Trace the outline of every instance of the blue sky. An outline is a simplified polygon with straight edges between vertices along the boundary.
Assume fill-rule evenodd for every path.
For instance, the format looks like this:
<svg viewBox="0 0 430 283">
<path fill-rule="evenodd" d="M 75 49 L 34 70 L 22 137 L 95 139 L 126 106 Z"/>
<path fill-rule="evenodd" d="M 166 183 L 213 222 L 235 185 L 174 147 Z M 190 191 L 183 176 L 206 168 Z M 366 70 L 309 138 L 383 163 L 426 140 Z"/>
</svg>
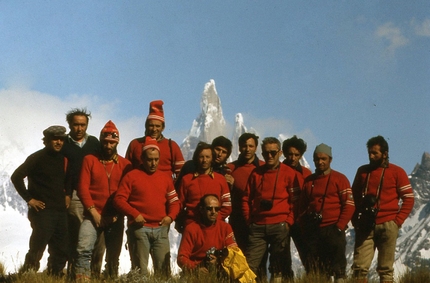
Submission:
<svg viewBox="0 0 430 283">
<path fill-rule="evenodd" d="M 0 5 L 0 112 L 1 147 L 8 149 L 0 163 L 1 167 L 12 158 L 19 164 L 22 158 L 41 146 L 40 139 L 41 131 L 51 124 L 65 124 L 64 113 L 75 107 L 87 107 L 94 114 L 88 132 L 96 136 L 104 123 L 111 118 L 118 126 L 121 136 L 120 153 L 124 153 L 129 140 L 143 133 L 143 122 L 147 115 L 149 101 L 157 99 L 165 100 L 166 136 L 172 137 L 180 144 L 200 110 L 200 99 L 205 83 L 214 78 L 225 118 L 232 126 L 236 112 L 242 113 L 247 127 L 254 127 L 261 137 L 296 134 L 308 141 L 309 148 L 305 156 L 311 164 L 313 147 L 322 142 L 333 147 L 333 168 L 346 174 L 351 182 L 358 166 L 367 162 L 365 143 L 368 138 L 380 134 L 388 139 L 390 146 L 390 159 L 410 173 L 425 151 L 430 151 L 429 109 L 430 103 L 430 2 L 426 1 L 110 1 L 2 1 Z"/>
</svg>

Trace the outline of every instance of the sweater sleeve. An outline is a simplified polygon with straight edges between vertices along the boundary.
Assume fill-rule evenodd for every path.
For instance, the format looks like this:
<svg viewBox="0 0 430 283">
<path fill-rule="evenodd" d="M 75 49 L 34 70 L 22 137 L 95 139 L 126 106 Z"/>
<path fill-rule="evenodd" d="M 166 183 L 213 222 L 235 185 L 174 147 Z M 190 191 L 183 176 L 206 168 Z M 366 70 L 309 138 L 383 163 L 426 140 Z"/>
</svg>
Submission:
<svg viewBox="0 0 430 283">
<path fill-rule="evenodd" d="M 137 209 L 133 208 L 128 202 L 128 200 L 132 190 L 132 184 L 128 174 L 124 176 L 119 185 L 119 187 L 115 194 L 113 201 L 113 205 L 116 210 L 125 215 L 130 218 L 135 219 L 140 213 Z"/>
<path fill-rule="evenodd" d="M 246 221 L 248 225 L 250 221 L 251 205 L 251 201 L 250 197 L 251 191 L 251 187 L 252 187 L 251 183 L 253 179 L 252 176 L 252 172 L 249 178 L 245 189 L 243 193 L 242 200 L 242 211 L 245 221 Z"/>
<path fill-rule="evenodd" d="M 27 202 L 31 200 L 32 198 L 31 194 L 29 192 L 26 187 L 24 182 L 24 178 L 28 176 L 29 170 L 31 166 L 32 160 L 32 156 L 31 156 L 27 158 L 25 162 L 18 167 L 14 172 L 11 177 L 11 180 L 15 188 L 21 197 Z"/>
<path fill-rule="evenodd" d="M 84 157 L 82 164 L 78 186 L 77 191 L 78 196 L 81 201 L 83 205 L 85 210 L 92 206 L 96 205 L 95 204 L 91 196 L 90 189 L 91 181 L 91 177 L 92 163 L 90 159 L 91 155 L 88 155 Z M 100 213 L 101 212 L 101 208 L 96 208 L 99 212 Z"/>
<path fill-rule="evenodd" d="M 182 237 L 178 252 L 177 262 L 180 268 L 193 269 L 197 267 L 197 265 L 201 262 L 193 261 L 190 258 L 194 245 L 194 240 L 192 236 L 190 225 L 184 231 Z"/>
<path fill-rule="evenodd" d="M 398 167 L 399 173 L 398 171 L 397 190 L 399 197 L 403 200 L 401 207 L 396 216 L 395 220 L 394 220 L 399 227 L 402 225 L 412 210 L 414 203 L 414 195 L 413 190 L 406 173 L 402 168 Z"/>
<path fill-rule="evenodd" d="M 339 197 L 341 205 L 341 211 L 337 225 L 339 229 L 344 230 L 345 230 L 349 221 L 350 221 L 355 210 L 354 200 L 350 186 L 349 182 L 345 176 L 341 175 L 340 178 L 338 190 Z"/>
<path fill-rule="evenodd" d="M 177 177 L 180 173 L 181 169 L 185 163 L 184 158 L 180 149 L 177 143 L 172 140 L 171 141 L 171 146 L 173 158 L 172 162 L 174 162 L 173 166 L 174 170 L 173 174 L 174 173 Z"/>
<path fill-rule="evenodd" d="M 168 209 L 168 216 L 174 221 L 179 213 L 181 206 L 178 196 L 174 187 L 172 181 L 169 177 L 169 185 L 167 189 L 167 193 Z"/>
<path fill-rule="evenodd" d="M 221 208 L 220 213 L 222 220 L 224 220 L 230 215 L 232 210 L 231 203 L 230 190 L 226 181 L 224 177 L 222 177 L 221 184 Z"/>
</svg>

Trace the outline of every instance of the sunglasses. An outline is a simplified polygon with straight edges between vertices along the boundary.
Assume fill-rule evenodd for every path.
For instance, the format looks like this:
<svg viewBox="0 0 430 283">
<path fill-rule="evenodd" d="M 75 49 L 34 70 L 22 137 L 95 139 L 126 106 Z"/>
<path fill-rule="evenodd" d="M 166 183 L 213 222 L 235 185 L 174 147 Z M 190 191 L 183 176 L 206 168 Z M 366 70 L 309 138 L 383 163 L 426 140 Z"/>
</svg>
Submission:
<svg viewBox="0 0 430 283">
<path fill-rule="evenodd" d="M 270 156 L 275 157 L 278 153 L 280 150 L 274 150 L 270 151 L 263 151 L 262 154 L 264 156 L 272 155 Z"/>
<path fill-rule="evenodd" d="M 104 132 L 103 135 L 104 138 L 109 137 L 109 136 L 115 139 L 120 137 L 119 136 L 117 133 L 113 132 Z"/>
<path fill-rule="evenodd" d="M 205 207 L 207 211 L 211 211 L 215 210 L 215 212 L 219 212 L 221 208 L 219 207 L 208 206 L 206 207 Z"/>
</svg>

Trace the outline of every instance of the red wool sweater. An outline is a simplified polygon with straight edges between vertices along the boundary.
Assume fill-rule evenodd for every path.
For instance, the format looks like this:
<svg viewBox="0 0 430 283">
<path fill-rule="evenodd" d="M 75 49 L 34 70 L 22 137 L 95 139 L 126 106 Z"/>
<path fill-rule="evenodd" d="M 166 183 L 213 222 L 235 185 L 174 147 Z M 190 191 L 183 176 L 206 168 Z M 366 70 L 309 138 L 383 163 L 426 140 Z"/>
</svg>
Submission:
<svg viewBox="0 0 430 283">
<path fill-rule="evenodd" d="M 304 184 L 304 180 L 313 173 L 308 168 L 301 166 L 300 167 L 300 168 L 290 166 L 292 169 L 296 171 L 296 175 L 295 175 L 293 192 L 294 198 L 293 197 L 294 209 L 294 215 L 296 220 L 300 214 L 298 201 L 299 201 L 300 194 Z M 288 165 L 284 160 L 284 164 Z"/>
<path fill-rule="evenodd" d="M 322 213 L 322 220 L 320 227 L 336 224 L 338 228 L 344 230 L 351 219 L 355 209 L 352 193 L 349 182 L 345 175 L 332 169 L 328 175 L 321 175 L 313 174 L 306 178 L 304 186 L 300 196 L 300 207 L 303 211 Z M 323 210 L 321 210 L 323 196 L 327 189 Z"/>
<path fill-rule="evenodd" d="M 137 216 L 141 214 L 146 221 L 144 226 L 153 227 L 158 227 L 160 222 L 165 216 L 169 216 L 174 221 L 180 209 L 180 204 L 171 177 L 161 171 L 157 171 L 153 174 L 149 174 L 139 169 L 135 169 L 125 175 L 114 198 L 114 207 L 128 217 L 128 225 L 132 224 Z"/>
<path fill-rule="evenodd" d="M 200 200 L 200 198 L 207 194 L 216 194 L 220 200 L 221 205 L 221 209 L 219 213 L 222 219 L 223 220 L 231 214 L 231 208 L 230 191 L 228 185 L 224 176 L 218 173 L 214 172 L 210 174 L 203 174 L 197 175 L 193 173 L 186 174 L 182 179 L 178 195 L 183 207 L 187 209 L 187 220 L 196 219 L 195 210 Z"/>
<path fill-rule="evenodd" d="M 86 211 L 89 207 L 94 206 L 100 214 L 101 213 L 110 196 L 117 191 L 121 179 L 127 172 L 131 170 L 131 163 L 124 158 L 118 155 L 117 162 L 111 161 L 103 163 L 97 155 L 86 155 L 83 160 L 77 193 Z"/>
<path fill-rule="evenodd" d="M 208 227 L 196 222 L 193 222 L 187 225 L 183 233 L 178 252 L 177 263 L 182 268 L 194 269 L 205 259 L 206 253 L 210 248 L 214 247 L 218 250 L 228 247 L 232 247 L 237 246 L 231 226 L 229 224 L 222 221 L 217 221 L 214 225 Z"/>
<path fill-rule="evenodd" d="M 163 138 L 157 141 L 160 152 L 160 158 L 158 168 L 159 171 L 167 172 L 170 176 L 174 173 L 178 175 L 181 169 L 185 162 L 181 151 L 179 147 L 175 141 L 171 140 L 169 146 L 169 139 Z M 143 145 L 144 147 L 145 137 L 132 140 L 129 145 L 125 157 L 132 162 L 133 168 L 138 169 L 142 163 L 141 158 Z M 174 172 L 172 171 L 172 164 L 173 162 Z"/>
<path fill-rule="evenodd" d="M 231 191 L 232 209 L 232 216 L 237 214 L 241 216 L 243 215 L 242 210 L 242 200 L 248 181 L 249 177 L 254 169 L 257 167 L 255 163 L 240 163 L 238 159 L 237 161 L 228 164 L 228 166 L 232 172 L 231 173 L 234 179 L 234 183 Z M 258 165 L 260 166 L 264 165 L 264 161 L 258 160 Z"/>
<path fill-rule="evenodd" d="M 278 169 L 269 170 L 264 166 L 257 168 L 252 172 L 247 184 L 245 193 L 242 199 L 242 209 L 244 217 L 248 224 L 250 223 L 263 224 L 274 224 L 282 222 L 286 222 L 290 225 L 294 224 L 294 219 L 292 203 L 293 198 L 292 191 L 294 179 L 296 174 L 294 170 L 284 164 L 280 163 L 279 168 L 278 180 L 276 180 Z M 262 200 L 266 200 L 271 201 L 273 197 L 273 207 L 267 211 L 262 211 L 260 208 L 260 204 Z M 276 183 L 276 188 L 274 196 L 273 195 Z"/>
<path fill-rule="evenodd" d="M 379 200 L 379 211 L 376 218 L 376 224 L 380 224 L 389 221 L 394 220 L 396 224 L 400 227 L 411 212 L 414 204 L 414 194 L 406 172 L 399 166 L 390 163 L 385 170 L 381 194 Z M 365 190 L 367 176 L 369 172 L 368 194 L 376 195 L 380 180 L 383 168 L 380 167 L 372 171 L 369 165 L 362 165 L 357 171 L 352 188 L 357 207 L 361 206 L 362 194 Z M 399 199 L 403 200 L 401 207 L 399 205 Z"/>
</svg>

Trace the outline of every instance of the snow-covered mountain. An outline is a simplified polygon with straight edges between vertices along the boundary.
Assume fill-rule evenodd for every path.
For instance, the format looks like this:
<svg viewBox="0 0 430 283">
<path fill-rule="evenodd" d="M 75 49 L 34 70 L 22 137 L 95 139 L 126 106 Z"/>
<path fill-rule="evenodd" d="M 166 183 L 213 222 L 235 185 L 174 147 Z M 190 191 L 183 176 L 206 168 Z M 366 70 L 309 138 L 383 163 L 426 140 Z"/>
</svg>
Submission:
<svg viewBox="0 0 430 283">
<path fill-rule="evenodd" d="M 430 261 L 430 220 L 430 153 L 424 153 L 420 164 L 416 165 L 410 176 L 411 183 L 414 189 L 416 199 L 413 211 L 401 229 L 397 247 L 395 268 L 398 276 L 408 268 L 413 268 L 421 263 L 423 259 Z M 23 262 L 25 254 L 28 249 L 28 241 L 31 231 L 26 215 L 27 208 L 26 204 L 16 192 L 10 181 L 11 168 L 15 168 L 20 164 L 0 164 L 0 222 L 0 262 L 5 264 L 7 272 L 15 272 Z M 201 112 L 193 122 L 190 131 L 180 147 L 186 160 L 191 159 L 195 147 L 199 141 L 211 142 L 213 138 L 222 134 L 233 141 L 233 151 L 230 159 L 234 160 L 238 157 L 237 143 L 238 137 L 246 131 L 258 134 L 253 128 L 246 128 L 241 112 L 236 114 L 232 133 L 228 133 L 226 123 L 222 112 L 221 101 L 217 93 L 214 80 L 210 80 L 204 87 L 201 102 Z M 170 234 L 172 258 L 172 270 L 177 273 L 176 258 L 180 237 L 172 228 Z M 348 229 L 347 233 L 348 243 L 347 247 L 348 269 L 352 260 L 354 237 L 354 229 Z M 128 252 L 124 250 L 121 255 L 120 264 L 120 273 L 127 272 L 130 266 Z M 293 260 L 294 270 L 301 272 L 301 264 L 296 251 L 293 249 Z M 301 160 L 303 166 L 309 166 L 306 160 Z M 287 136 L 279 135 L 279 139 L 283 141 Z M 42 266 L 46 265 L 46 254 Z M 11 151 L 7 148 L 3 152 Z M 1 161 L 7 158 L 0 158 Z"/>
<path fill-rule="evenodd" d="M 216 136 L 224 135 L 225 127 L 226 123 L 223 114 L 221 106 L 221 101 L 217 93 L 214 80 L 211 80 L 205 85 L 200 104 L 201 106 L 201 112 L 195 120 L 193 121 L 192 126 L 187 136 L 183 141 L 181 146 L 181 150 L 185 159 L 186 160 L 190 160 L 199 141 L 210 143 Z"/>
</svg>

